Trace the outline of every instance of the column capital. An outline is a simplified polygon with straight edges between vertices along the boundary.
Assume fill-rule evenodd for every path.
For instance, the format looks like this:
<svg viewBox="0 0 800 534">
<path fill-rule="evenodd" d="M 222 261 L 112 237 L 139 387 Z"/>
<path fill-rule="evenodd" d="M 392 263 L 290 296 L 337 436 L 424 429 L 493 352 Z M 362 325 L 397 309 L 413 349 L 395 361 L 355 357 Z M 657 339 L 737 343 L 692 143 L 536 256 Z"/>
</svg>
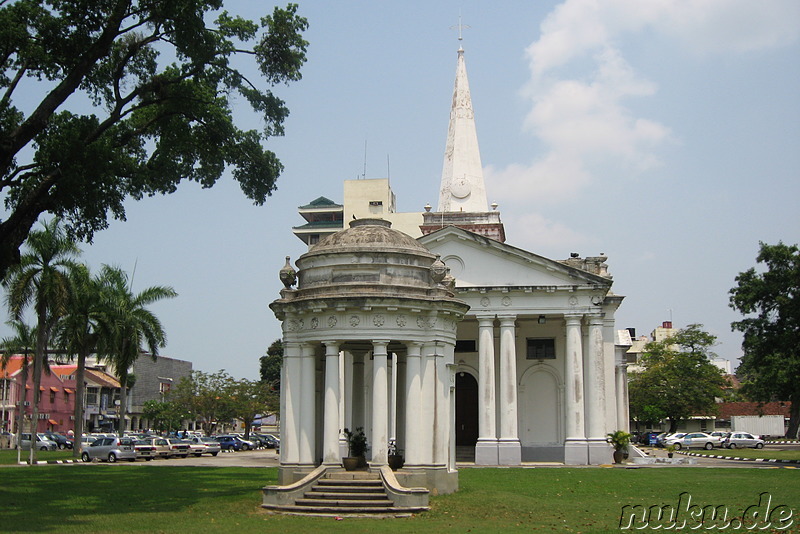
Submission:
<svg viewBox="0 0 800 534">
<path fill-rule="evenodd" d="M 516 314 L 512 315 L 498 315 L 497 318 L 500 322 L 500 326 L 514 326 L 517 318 Z"/>
<path fill-rule="evenodd" d="M 338 351 L 340 343 L 339 341 L 334 341 L 330 340 L 332 341 L 323 341 L 322 344 L 325 345 L 326 349 L 326 355 L 331 355 L 332 352 L 338 353 Z"/>
<path fill-rule="evenodd" d="M 603 324 L 603 319 L 602 314 L 587 314 L 586 317 L 589 324 L 595 326 L 602 326 Z"/>
<path fill-rule="evenodd" d="M 488 322 L 489 323 L 493 325 L 495 318 L 495 314 L 486 314 L 482 315 L 476 315 L 476 317 L 478 321 L 480 326 L 486 326 Z"/>
<path fill-rule="evenodd" d="M 583 314 L 576 313 L 574 314 L 564 314 L 564 319 L 567 325 L 580 325 L 581 321 L 584 316 Z"/>
</svg>

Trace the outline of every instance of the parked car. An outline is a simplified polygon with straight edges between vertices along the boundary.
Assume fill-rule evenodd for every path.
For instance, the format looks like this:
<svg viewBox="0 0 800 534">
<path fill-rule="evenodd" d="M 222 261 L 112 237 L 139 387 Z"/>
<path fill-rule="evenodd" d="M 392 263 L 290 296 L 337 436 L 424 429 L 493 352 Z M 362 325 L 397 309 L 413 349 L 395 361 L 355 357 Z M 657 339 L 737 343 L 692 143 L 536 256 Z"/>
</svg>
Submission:
<svg viewBox="0 0 800 534">
<path fill-rule="evenodd" d="M 723 445 L 724 447 L 733 449 L 737 448 L 752 447 L 759 449 L 764 448 L 765 441 L 759 437 L 746 432 L 733 432 L 724 440 Z"/>
<path fill-rule="evenodd" d="M 637 442 L 643 445 L 657 445 L 657 440 L 659 433 L 655 432 L 645 432 L 638 436 Z"/>
<path fill-rule="evenodd" d="M 713 431 L 708 434 L 716 441 L 714 443 L 715 447 L 722 447 L 722 441 L 726 438 L 729 433 L 722 431 Z"/>
<path fill-rule="evenodd" d="M 136 459 L 144 459 L 147 461 L 153 460 L 156 456 L 156 447 L 152 445 L 153 444 L 146 440 L 142 440 L 134 439 L 134 446 L 136 453 Z"/>
<path fill-rule="evenodd" d="M 666 446 L 673 445 L 676 449 L 689 448 L 703 448 L 707 450 L 713 449 L 715 444 L 715 438 L 703 432 L 696 432 L 692 433 L 684 434 L 679 437 L 671 437 L 666 439 L 665 442 Z"/>
<path fill-rule="evenodd" d="M 221 450 L 226 451 L 238 451 L 243 450 L 243 443 L 241 439 L 236 436 L 228 435 L 216 436 L 217 441 L 220 443 Z"/>
<path fill-rule="evenodd" d="M 259 442 L 252 439 L 245 439 L 242 434 L 231 434 L 235 437 L 241 441 L 242 445 L 241 450 L 247 451 L 248 450 L 255 449 L 259 448 Z"/>
<path fill-rule="evenodd" d="M 42 451 L 47 450 L 55 450 L 58 448 L 55 442 L 46 438 L 42 433 L 36 435 L 36 443 L 35 448 Z M 22 433 L 20 445 L 21 450 L 30 450 L 31 444 L 31 433 Z"/>
<path fill-rule="evenodd" d="M 102 460 L 106 460 L 110 463 L 123 459 L 132 462 L 136 460 L 137 454 L 135 449 L 134 440 L 130 438 L 107 437 L 97 439 L 90 445 L 84 448 L 81 457 L 84 462 L 89 462 L 95 459 Z"/>
<path fill-rule="evenodd" d="M 194 436 L 189 439 L 190 442 L 194 444 L 201 444 L 205 447 L 202 453 L 209 454 L 213 456 L 217 456 L 221 449 L 220 443 L 213 438 L 200 436 Z"/>
<path fill-rule="evenodd" d="M 168 445 L 171 453 L 171 457 L 180 457 L 184 458 L 188 457 L 189 453 L 189 444 L 183 440 L 175 438 L 164 438 Z"/>
<path fill-rule="evenodd" d="M 173 454 L 169 444 L 165 438 L 157 437 L 149 437 L 144 440 L 154 447 L 154 457 L 159 458 L 170 458 Z"/>
<path fill-rule="evenodd" d="M 261 440 L 265 442 L 265 447 L 271 449 L 275 449 L 278 445 L 280 440 L 275 436 L 271 434 L 256 434 Z"/>
<path fill-rule="evenodd" d="M 61 434 L 53 432 L 45 432 L 44 436 L 48 439 L 55 442 L 57 445 L 58 449 L 73 449 L 73 444 L 72 440 Z"/>
</svg>

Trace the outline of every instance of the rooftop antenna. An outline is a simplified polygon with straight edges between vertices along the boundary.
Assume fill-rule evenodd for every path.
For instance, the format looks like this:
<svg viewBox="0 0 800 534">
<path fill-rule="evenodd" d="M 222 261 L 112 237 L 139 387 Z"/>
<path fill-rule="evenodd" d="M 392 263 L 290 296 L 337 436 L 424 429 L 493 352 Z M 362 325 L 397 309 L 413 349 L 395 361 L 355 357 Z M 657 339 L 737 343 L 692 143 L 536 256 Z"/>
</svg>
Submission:
<svg viewBox="0 0 800 534">
<path fill-rule="evenodd" d="M 468 29 L 472 28 L 468 25 L 462 24 L 462 20 L 461 11 L 459 9 L 458 25 L 449 27 L 452 29 L 458 29 L 458 38 L 459 42 L 463 41 L 463 29 Z M 459 43 L 459 51 L 463 51 L 463 46 Z"/>
<path fill-rule="evenodd" d="M 362 179 L 365 179 L 366 175 L 367 161 L 367 141 L 365 138 L 364 158 L 363 168 Z"/>
</svg>

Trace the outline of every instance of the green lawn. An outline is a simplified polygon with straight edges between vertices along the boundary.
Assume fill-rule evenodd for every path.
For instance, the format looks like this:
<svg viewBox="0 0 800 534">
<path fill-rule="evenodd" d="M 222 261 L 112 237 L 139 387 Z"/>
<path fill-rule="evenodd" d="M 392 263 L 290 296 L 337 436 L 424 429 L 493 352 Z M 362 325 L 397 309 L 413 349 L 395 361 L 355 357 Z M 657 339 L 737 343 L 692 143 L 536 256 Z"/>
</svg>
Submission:
<svg viewBox="0 0 800 534">
<path fill-rule="evenodd" d="M 193 532 L 277 533 L 336 532 L 360 533 L 425 532 L 618 532 L 622 505 L 676 505 L 681 492 L 689 492 L 695 504 L 722 506 L 737 514 L 758 502 L 760 492 L 770 492 L 774 506 L 785 503 L 794 508 L 795 525 L 781 532 L 799 532 L 800 508 L 799 469 L 607 468 L 467 469 L 460 470 L 460 490 L 455 494 L 431 498 L 432 511 L 407 519 L 347 519 L 295 517 L 265 514 L 259 507 L 261 485 L 276 483 L 276 468 L 210 468 L 119 464 L 115 465 L 55 465 L 0 468 L 0 532 L 92 532 Z"/>
<path fill-rule="evenodd" d="M 693 450 L 690 452 L 697 452 L 701 454 L 726 456 L 733 457 L 757 459 L 759 458 L 768 459 L 795 460 L 800 460 L 800 450 L 775 450 L 780 447 L 776 445 L 769 445 L 763 449 L 744 448 L 730 449 L 716 449 L 708 451 L 704 450 Z"/>
<path fill-rule="evenodd" d="M 56 450 L 54 451 L 35 451 L 36 461 L 53 460 L 62 460 L 73 459 L 73 450 Z M 4 449 L 0 451 L 0 465 L 12 465 L 17 463 L 17 450 L 12 450 Z M 28 460 L 30 453 L 29 451 L 21 451 L 21 458 L 24 463 Z"/>
</svg>

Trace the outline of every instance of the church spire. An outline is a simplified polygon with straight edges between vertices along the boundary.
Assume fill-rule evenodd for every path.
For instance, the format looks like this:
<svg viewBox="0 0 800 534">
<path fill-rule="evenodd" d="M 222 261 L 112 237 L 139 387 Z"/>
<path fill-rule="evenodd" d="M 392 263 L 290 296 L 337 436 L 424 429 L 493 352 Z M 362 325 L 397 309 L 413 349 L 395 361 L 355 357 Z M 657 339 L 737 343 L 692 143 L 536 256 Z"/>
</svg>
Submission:
<svg viewBox="0 0 800 534">
<path fill-rule="evenodd" d="M 486 212 L 488 208 L 474 116 L 466 70 L 463 47 L 459 47 L 456 74 L 442 174 L 438 212 Z M 461 41 L 461 26 L 459 22 L 459 41 Z"/>
</svg>

